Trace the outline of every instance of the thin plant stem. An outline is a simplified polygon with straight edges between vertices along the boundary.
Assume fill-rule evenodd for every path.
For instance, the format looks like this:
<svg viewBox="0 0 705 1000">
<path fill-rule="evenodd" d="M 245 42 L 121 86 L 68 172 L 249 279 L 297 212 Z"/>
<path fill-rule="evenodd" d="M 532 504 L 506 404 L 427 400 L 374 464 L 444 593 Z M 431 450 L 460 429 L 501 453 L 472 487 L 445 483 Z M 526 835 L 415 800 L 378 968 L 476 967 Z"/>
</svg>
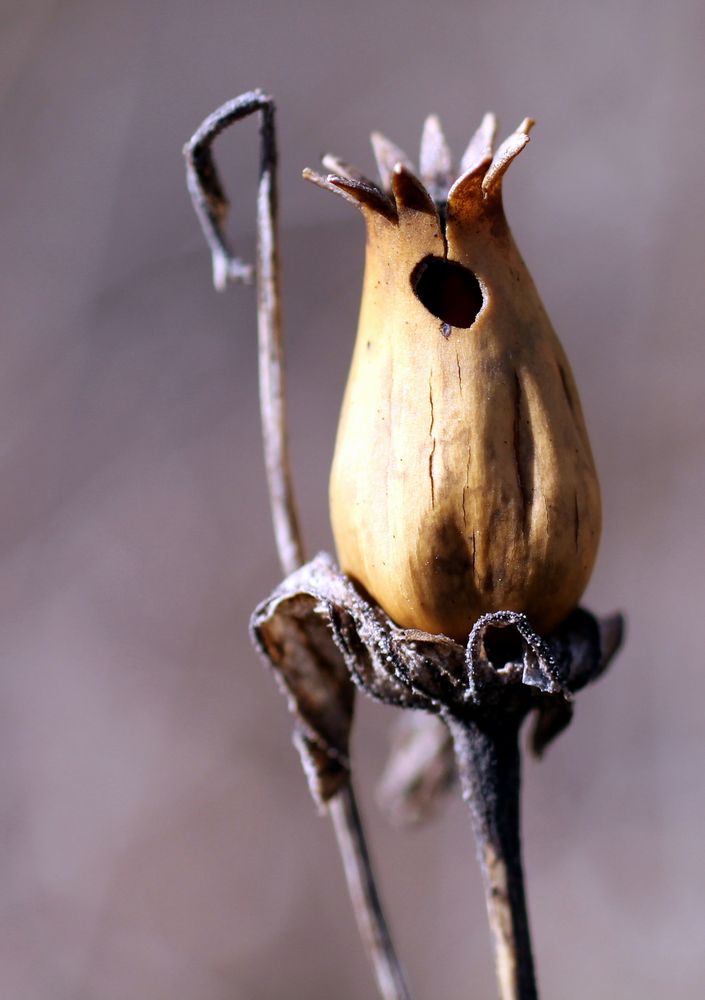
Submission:
<svg viewBox="0 0 705 1000">
<path fill-rule="evenodd" d="M 232 255 L 224 229 L 229 206 L 210 147 L 217 136 L 231 124 L 258 111 L 261 115 L 261 154 L 257 206 L 257 280 L 260 406 L 263 445 L 276 547 L 283 572 L 288 576 L 304 563 L 304 553 L 291 478 L 287 439 L 276 179 L 277 158 L 273 99 L 257 89 L 230 100 L 207 117 L 184 148 L 188 189 L 212 256 L 214 286 L 223 291 L 229 280 L 250 282 L 253 269 Z M 409 995 L 384 914 L 351 781 L 328 804 L 357 924 L 383 1000 L 409 1000 Z"/>
<path fill-rule="evenodd" d="M 449 717 L 446 721 L 452 734 L 463 795 L 470 809 L 479 864 L 482 872 L 490 930 L 493 941 L 500 1000 L 537 1000 L 538 996 L 533 961 L 521 858 L 520 825 L 520 752 L 518 737 L 520 720 L 506 717 L 491 725 Z"/>
<path fill-rule="evenodd" d="M 359 931 L 368 954 L 371 958 L 380 995 L 386 1000 L 409 1000 L 410 996 L 403 973 L 395 952 L 379 895 L 352 784 L 348 784 L 330 802 L 329 811 L 334 828 Z"/>
</svg>

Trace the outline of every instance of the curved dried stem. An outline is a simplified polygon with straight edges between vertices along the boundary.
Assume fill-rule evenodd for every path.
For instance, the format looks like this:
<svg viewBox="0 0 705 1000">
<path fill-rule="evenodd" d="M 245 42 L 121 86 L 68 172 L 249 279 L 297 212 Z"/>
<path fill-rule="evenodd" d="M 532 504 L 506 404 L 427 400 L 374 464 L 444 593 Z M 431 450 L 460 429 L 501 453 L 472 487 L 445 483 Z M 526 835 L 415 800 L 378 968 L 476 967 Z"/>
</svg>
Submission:
<svg viewBox="0 0 705 1000">
<path fill-rule="evenodd" d="M 212 142 L 229 125 L 256 112 L 261 113 L 261 156 L 257 206 L 257 280 L 260 399 L 263 444 L 275 538 L 282 570 L 288 575 L 303 563 L 303 549 L 289 466 L 286 424 L 283 343 L 280 297 L 276 186 L 277 158 L 274 119 L 275 106 L 272 98 L 259 91 L 253 91 L 227 102 L 206 118 L 184 149 L 187 165 L 187 186 L 212 255 L 214 284 L 218 290 L 224 290 L 228 278 L 235 281 L 249 281 L 252 269 L 233 256 L 224 230 L 229 205 L 212 153 Z"/>
<path fill-rule="evenodd" d="M 232 123 L 258 112 L 261 116 L 261 155 L 257 207 L 257 275 L 260 403 L 263 445 L 275 539 L 282 571 L 288 576 L 304 563 L 303 547 L 290 472 L 287 440 L 276 182 L 275 104 L 272 98 L 255 89 L 224 104 L 205 119 L 184 148 L 188 189 L 212 256 L 214 286 L 223 291 L 228 280 L 250 282 L 253 269 L 232 254 L 225 231 L 229 205 L 211 150 L 214 139 Z M 342 859 L 351 900 L 360 932 L 383 1000 L 410 1000 L 384 915 L 352 786 L 348 783 L 328 804 Z"/>
<path fill-rule="evenodd" d="M 448 716 L 446 721 L 452 734 L 464 798 L 469 806 L 475 835 L 477 855 L 483 877 L 489 923 L 493 941 L 500 1000 L 538 1000 L 526 903 L 520 845 L 520 752 L 518 736 L 521 719 L 503 718 L 498 724 L 489 726 Z"/>
</svg>

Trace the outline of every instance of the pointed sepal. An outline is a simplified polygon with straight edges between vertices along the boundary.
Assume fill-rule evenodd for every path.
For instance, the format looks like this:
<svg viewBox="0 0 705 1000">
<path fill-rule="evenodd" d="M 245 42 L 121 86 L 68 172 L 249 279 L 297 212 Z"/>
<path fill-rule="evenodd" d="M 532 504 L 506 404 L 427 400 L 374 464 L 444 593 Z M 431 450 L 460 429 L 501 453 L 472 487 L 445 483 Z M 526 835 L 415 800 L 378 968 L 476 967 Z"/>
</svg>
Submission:
<svg viewBox="0 0 705 1000">
<path fill-rule="evenodd" d="M 461 160 L 461 177 L 476 170 L 479 166 L 490 163 L 492 159 L 497 128 L 496 116 L 491 112 L 486 112 L 480 125 L 469 142 Z"/>
<path fill-rule="evenodd" d="M 389 191 L 391 187 L 391 177 L 396 165 L 401 164 L 413 171 L 412 163 L 406 153 L 380 132 L 373 132 L 370 137 L 374 155 L 383 189 Z"/>
<path fill-rule="evenodd" d="M 510 164 L 529 142 L 529 133 L 534 124 L 533 119 L 525 118 L 516 131 L 509 136 L 498 148 L 484 177 L 482 184 L 482 190 L 487 195 L 496 190 Z"/>
<path fill-rule="evenodd" d="M 432 198 L 437 202 L 445 201 L 452 177 L 452 166 L 451 155 L 438 115 L 429 115 L 424 124 L 421 142 L 420 155 L 420 172 L 421 178 Z"/>
<path fill-rule="evenodd" d="M 437 216 L 437 210 L 434 202 L 426 188 L 410 169 L 400 163 L 394 168 L 391 179 L 392 191 L 399 216 L 405 211 L 423 212 L 430 215 Z"/>
<path fill-rule="evenodd" d="M 303 177 L 316 185 L 341 196 L 346 200 L 364 210 L 368 209 L 386 218 L 390 221 L 396 222 L 397 216 L 396 211 L 391 199 L 373 183 L 365 179 L 358 180 L 333 174 L 321 175 L 307 167 L 302 173 Z"/>
</svg>

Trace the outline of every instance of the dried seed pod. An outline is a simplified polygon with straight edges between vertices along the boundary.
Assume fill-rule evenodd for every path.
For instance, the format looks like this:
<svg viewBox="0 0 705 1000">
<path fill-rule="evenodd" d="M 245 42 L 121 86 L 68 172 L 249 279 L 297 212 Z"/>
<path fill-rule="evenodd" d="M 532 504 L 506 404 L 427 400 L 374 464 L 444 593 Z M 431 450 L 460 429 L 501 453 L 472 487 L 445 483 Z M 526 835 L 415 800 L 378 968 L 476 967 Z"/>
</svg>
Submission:
<svg viewBox="0 0 705 1000">
<path fill-rule="evenodd" d="M 416 178 L 402 152 L 382 136 L 373 137 L 383 188 L 331 157 L 323 161 L 338 172 L 323 177 L 306 170 L 306 177 L 358 204 L 367 224 L 366 268 L 357 340 L 340 420 L 330 486 L 331 519 L 341 568 L 370 594 L 399 625 L 466 640 L 473 623 L 485 612 L 507 609 L 525 613 L 539 632 L 550 632 L 576 606 L 592 570 L 600 533 L 599 487 L 578 396 L 570 368 L 505 220 L 501 190 L 503 173 L 528 141 L 528 119 L 493 154 L 494 118 L 487 114 L 463 158 L 461 175 L 449 189 L 450 159 L 439 123 L 433 117 L 425 128 L 421 157 L 423 183 Z"/>
</svg>

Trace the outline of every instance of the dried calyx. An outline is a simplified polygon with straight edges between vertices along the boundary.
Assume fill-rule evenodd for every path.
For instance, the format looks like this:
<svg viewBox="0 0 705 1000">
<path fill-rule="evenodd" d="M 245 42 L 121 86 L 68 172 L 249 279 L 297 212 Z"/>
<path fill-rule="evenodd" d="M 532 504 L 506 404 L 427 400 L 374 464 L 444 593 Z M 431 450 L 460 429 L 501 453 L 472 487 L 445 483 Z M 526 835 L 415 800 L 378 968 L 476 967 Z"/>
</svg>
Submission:
<svg viewBox="0 0 705 1000">
<path fill-rule="evenodd" d="M 437 118 L 425 122 L 418 177 L 404 153 L 379 133 L 371 137 L 382 181 L 379 185 L 335 157 L 325 156 L 326 177 L 307 170 L 305 177 L 355 203 L 363 211 L 368 231 L 366 266 L 357 341 L 341 415 L 330 485 L 331 516 L 340 566 L 401 626 L 449 636 L 463 643 L 480 615 L 504 609 L 525 613 L 540 634 L 557 627 L 577 604 L 592 570 L 600 533 L 599 487 L 576 388 L 569 365 L 506 223 L 502 202 L 502 177 L 529 139 L 529 118 L 493 152 L 495 119 L 488 113 L 464 154 L 457 179 L 453 179 L 451 157 Z"/>
</svg>

